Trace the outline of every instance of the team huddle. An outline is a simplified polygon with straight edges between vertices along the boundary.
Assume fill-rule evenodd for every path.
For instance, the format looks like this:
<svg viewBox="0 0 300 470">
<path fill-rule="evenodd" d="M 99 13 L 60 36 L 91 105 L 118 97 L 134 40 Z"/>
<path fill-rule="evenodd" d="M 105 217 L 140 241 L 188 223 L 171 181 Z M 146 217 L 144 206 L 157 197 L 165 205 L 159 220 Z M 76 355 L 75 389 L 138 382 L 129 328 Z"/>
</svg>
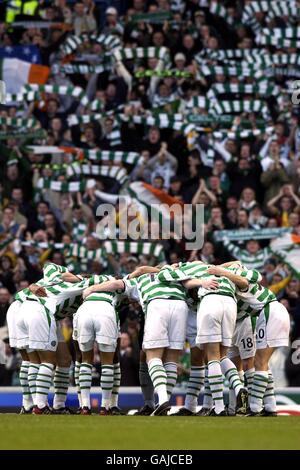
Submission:
<svg viewBox="0 0 300 470">
<path fill-rule="evenodd" d="M 177 362 L 187 339 L 191 349 L 191 365 L 184 406 L 171 416 L 224 416 L 233 415 L 256 416 L 277 416 L 273 377 L 269 367 L 270 358 L 277 347 L 288 346 L 290 325 L 288 312 L 271 291 L 260 284 L 262 279 L 259 271 L 246 269 L 238 260 L 216 266 L 195 261 L 157 267 L 143 266 L 121 279 L 106 275 L 79 276 L 69 272 L 67 268 L 50 263 L 44 266 L 42 279 L 17 293 L 7 313 L 10 346 L 19 349 L 21 354 L 20 381 L 23 393 L 22 414 L 67 414 L 71 412 L 66 405 L 71 357 L 61 331 L 60 322 L 65 316 L 73 317 L 73 338 L 77 351 L 74 373 L 79 403 L 78 414 L 91 415 L 91 391 L 94 345 L 96 341 L 100 353 L 101 365 L 100 385 L 102 390 L 101 415 L 122 414 L 117 404 L 121 375 L 118 357 L 118 341 L 120 334 L 118 308 L 124 300 L 139 302 L 144 315 L 144 324 L 140 360 L 140 382 L 145 404 L 136 414 L 156 416 L 169 414 L 172 393 L 177 381 Z M 224 403 L 224 376 L 229 383 L 229 404 Z M 54 400 L 51 410 L 48 404 L 48 395 L 53 382 L 54 388 Z M 199 394 L 204 387 L 203 407 L 197 412 Z M 155 393 L 159 399 L 155 405 Z"/>
</svg>

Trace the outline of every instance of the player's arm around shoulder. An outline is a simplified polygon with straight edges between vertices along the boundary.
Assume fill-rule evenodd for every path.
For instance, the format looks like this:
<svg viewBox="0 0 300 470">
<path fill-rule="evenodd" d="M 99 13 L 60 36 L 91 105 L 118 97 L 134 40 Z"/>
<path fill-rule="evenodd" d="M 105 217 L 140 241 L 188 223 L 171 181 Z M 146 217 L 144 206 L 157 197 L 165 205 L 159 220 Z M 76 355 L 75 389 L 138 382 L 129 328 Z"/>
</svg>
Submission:
<svg viewBox="0 0 300 470">
<path fill-rule="evenodd" d="M 97 292 L 123 292 L 125 288 L 125 285 L 123 280 L 114 279 L 98 284 L 96 284 L 87 288 L 83 291 L 83 297 L 84 299 L 91 294 Z"/>
<path fill-rule="evenodd" d="M 226 268 L 219 266 L 212 266 L 208 269 L 208 273 L 214 275 L 219 276 L 223 276 L 230 280 L 231 281 L 241 290 L 247 290 L 249 285 L 249 282 L 246 277 L 244 277 L 236 273 L 228 268 Z"/>
</svg>

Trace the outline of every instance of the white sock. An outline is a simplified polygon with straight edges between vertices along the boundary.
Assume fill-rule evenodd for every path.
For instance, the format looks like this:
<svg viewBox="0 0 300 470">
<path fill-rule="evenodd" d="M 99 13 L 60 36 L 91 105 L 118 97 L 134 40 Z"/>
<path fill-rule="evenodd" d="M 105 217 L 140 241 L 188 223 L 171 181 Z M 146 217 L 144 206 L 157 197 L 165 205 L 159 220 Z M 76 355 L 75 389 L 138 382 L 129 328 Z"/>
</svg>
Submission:
<svg viewBox="0 0 300 470">
<path fill-rule="evenodd" d="M 103 407 L 107 409 L 109 409 L 111 401 L 111 398 L 114 381 L 114 365 L 105 365 L 105 364 L 101 366 L 101 379 L 100 383 L 102 391 L 102 396 L 101 407 Z"/>
<path fill-rule="evenodd" d="M 276 412 L 276 401 L 274 389 L 274 379 L 271 370 L 269 370 L 268 373 L 268 384 L 264 395 L 263 402 L 265 410 L 269 412 Z"/>
<path fill-rule="evenodd" d="M 30 363 L 29 361 L 24 361 L 24 359 L 21 363 L 20 367 L 19 376 L 20 384 L 22 388 L 22 406 L 26 409 L 24 410 L 28 410 L 33 406 L 33 402 L 30 391 L 28 379 L 28 374 Z"/>
<path fill-rule="evenodd" d="M 263 407 L 263 398 L 265 394 L 268 384 L 268 371 L 255 371 L 254 375 L 253 380 L 250 399 L 250 408 L 252 412 L 260 412 Z"/>
<path fill-rule="evenodd" d="M 79 405 L 80 409 L 82 407 L 81 398 L 81 393 L 79 381 L 79 374 L 81 363 L 77 361 L 76 360 L 74 367 L 74 380 L 77 391 L 77 393 Z"/>
<path fill-rule="evenodd" d="M 92 379 L 92 365 L 87 363 L 81 363 L 79 374 L 79 380 L 81 395 L 82 407 L 86 407 L 91 408 L 90 399 L 90 395 Z"/>
<path fill-rule="evenodd" d="M 65 406 L 67 395 L 69 384 L 69 367 L 66 368 L 57 366 L 55 370 L 54 379 L 54 389 L 55 393 L 54 397 L 53 406 L 54 409 L 64 408 Z"/>
<path fill-rule="evenodd" d="M 208 378 L 211 392 L 216 414 L 219 414 L 225 409 L 223 395 L 223 377 L 220 362 L 221 361 L 213 360 L 208 362 Z"/>
<path fill-rule="evenodd" d="M 246 370 L 244 374 L 245 376 L 246 382 L 249 398 L 250 399 L 251 392 L 253 380 L 254 375 L 255 371 L 255 368 L 251 368 L 251 369 Z"/>
<path fill-rule="evenodd" d="M 208 376 L 208 368 L 206 365 L 205 370 L 204 389 L 203 403 L 202 406 L 203 408 L 210 409 L 213 407 L 213 403 L 212 396 L 209 383 Z"/>
<path fill-rule="evenodd" d="M 235 416 L 236 410 L 236 395 L 234 390 L 229 386 L 229 401 L 228 408 L 229 414 L 234 414 Z"/>
<path fill-rule="evenodd" d="M 239 392 L 243 387 L 243 385 L 240 379 L 239 374 L 236 367 L 232 361 L 227 357 L 223 357 L 220 362 L 222 372 L 225 377 L 228 381 L 231 389 L 234 390 L 236 396 L 237 396 Z"/>
<path fill-rule="evenodd" d="M 110 407 L 118 407 L 119 391 L 121 379 L 121 374 L 120 363 L 117 363 L 113 365 L 114 367 L 114 375 L 113 388 L 112 392 L 111 399 Z"/>
<path fill-rule="evenodd" d="M 176 384 L 177 380 L 177 364 L 174 362 L 167 362 L 163 364 L 166 371 L 167 377 L 167 390 L 168 398 L 170 399 L 174 388 Z"/>
<path fill-rule="evenodd" d="M 32 363 L 30 363 L 28 371 L 28 379 L 29 387 L 32 399 L 34 405 L 36 405 L 36 383 L 37 375 L 39 370 L 40 364 Z"/>
<path fill-rule="evenodd" d="M 185 408 L 189 410 L 194 413 L 196 412 L 196 408 L 198 403 L 198 399 L 201 389 L 204 385 L 205 373 L 205 366 L 191 366 L 190 371 L 189 380 L 185 400 Z"/>
<path fill-rule="evenodd" d="M 39 408 L 43 408 L 47 406 L 48 400 L 48 396 L 50 388 L 52 384 L 52 380 L 54 368 L 54 365 L 50 363 L 40 363 L 39 370 L 37 374 L 36 383 L 36 404 Z"/>
<path fill-rule="evenodd" d="M 161 359 L 157 358 L 149 360 L 148 365 L 149 375 L 150 375 L 155 391 L 158 395 L 159 401 L 159 405 L 163 404 L 163 403 L 168 401 L 167 386 L 167 375 Z"/>
</svg>

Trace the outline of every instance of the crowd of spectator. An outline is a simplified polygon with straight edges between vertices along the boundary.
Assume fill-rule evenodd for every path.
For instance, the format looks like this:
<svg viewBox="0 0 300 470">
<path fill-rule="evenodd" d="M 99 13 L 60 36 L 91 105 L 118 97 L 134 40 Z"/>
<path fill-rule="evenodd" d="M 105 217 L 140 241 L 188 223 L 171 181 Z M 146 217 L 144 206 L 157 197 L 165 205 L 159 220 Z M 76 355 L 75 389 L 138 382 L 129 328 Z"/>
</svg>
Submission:
<svg viewBox="0 0 300 470">
<path fill-rule="evenodd" d="M 185 204 L 205 204 L 205 241 L 201 250 L 187 251 L 184 240 L 156 240 L 162 246 L 164 259 L 169 263 L 198 259 L 210 263 L 218 263 L 239 257 L 247 267 L 255 267 L 263 274 L 264 282 L 288 308 L 292 319 L 291 342 L 300 337 L 300 282 L 295 272 L 271 252 L 269 239 L 215 239 L 216 231 L 286 228 L 300 236 L 300 141 L 299 106 L 293 102 L 290 91 L 292 82 L 299 76 L 300 2 L 278 2 L 294 9 L 276 13 L 276 9 L 250 11 L 251 4 L 262 2 L 236 1 L 177 0 L 79 1 L 55 0 L 35 2 L 18 2 L 23 5 L 13 18 L 5 5 L 0 12 L 0 54 L 11 54 L 15 46 L 36 47 L 41 65 L 51 68 L 47 84 L 69 88 L 67 93 L 41 91 L 39 98 L 8 102 L 1 107 L 0 143 L 0 333 L 8 360 L 5 366 L 0 366 L 0 385 L 17 384 L 18 354 L 9 348 L 6 338 L 6 311 L 16 292 L 41 278 L 42 265 L 49 260 L 79 272 L 125 274 L 142 264 L 158 264 L 155 256 L 133 252 L 110 253 L 97 234 L 96 208 L 110 196 L 126 195 L 132 183 L 141 181 Z M 138 385 L 138 334 L 140 327 L 140 309 L 134 304 L 122 323 L 121 347 L 122 385 Z M 88 160 L 92 150 L 112 153 L 89 164 L 125 170 L 125 181 L 97 172 L 94 176 L 69 172 L 76 161 Z M 279 384 L 300 385 L 300 368 L 291 362 L 289 350 L 278 353 Z M 136 164 L 113 160 L 117 151 L 139 154 Z M 188 368 L 188 345 L 182 360 L 182 381 Z M 73 93 L 77 86 L 82 89 L 88 101 L 78 100 Z M 277 41 L 270 40 L 267 31 L 284 31 Z M 71 321 L 65 319 L 64 330 L 66 339 L 70 340 Z M 7 118 L 23 118 L 27 123 L 15 127 Z M 95 349 L 95 381 L 99 372 L 99 355 Z M 51 182 L 59 182 L 68 189 L 55 190 Z M 33 11 L 23 9 L 26 3 L 35 4 Z M 79 183 L 76 191 L 69 189 L 72 182 Z M 283 36 L 289 27 L 295 36 Z M 246 104 L 255 100 L 261 105 L 252 107 Z M 35 147 L 44 146 L 45 152 L 36 152 Z M 118 200 L 113 198 L 117 213 L 118 219 Z M 278 57 L 287 57 L 282 66 Z M 32 129 L 29 124 L 30 119 L 35 121 Z"/>
</svg>

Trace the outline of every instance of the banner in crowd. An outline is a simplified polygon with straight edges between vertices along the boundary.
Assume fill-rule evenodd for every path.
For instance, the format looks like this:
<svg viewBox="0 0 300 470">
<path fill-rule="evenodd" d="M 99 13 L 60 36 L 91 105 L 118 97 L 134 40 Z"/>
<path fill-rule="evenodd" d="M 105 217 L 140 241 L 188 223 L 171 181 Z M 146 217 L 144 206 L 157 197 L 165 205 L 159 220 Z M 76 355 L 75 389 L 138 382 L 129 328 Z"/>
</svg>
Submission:
<svg viewBox="0 0 300 470">
<path fill-rule="evenodd" d="M 233 241 L 244 241 L 254 239 L 258 240 L 261 239 L 270 239 L 280 237 L 287 234 L 290 237 L 291 228 L 261 228 L 263 229 L 231 230 L 220 230 L 214 232 L 214 239 L 219 242 L 226 238 L 227 239 Z"/>
</svg>

